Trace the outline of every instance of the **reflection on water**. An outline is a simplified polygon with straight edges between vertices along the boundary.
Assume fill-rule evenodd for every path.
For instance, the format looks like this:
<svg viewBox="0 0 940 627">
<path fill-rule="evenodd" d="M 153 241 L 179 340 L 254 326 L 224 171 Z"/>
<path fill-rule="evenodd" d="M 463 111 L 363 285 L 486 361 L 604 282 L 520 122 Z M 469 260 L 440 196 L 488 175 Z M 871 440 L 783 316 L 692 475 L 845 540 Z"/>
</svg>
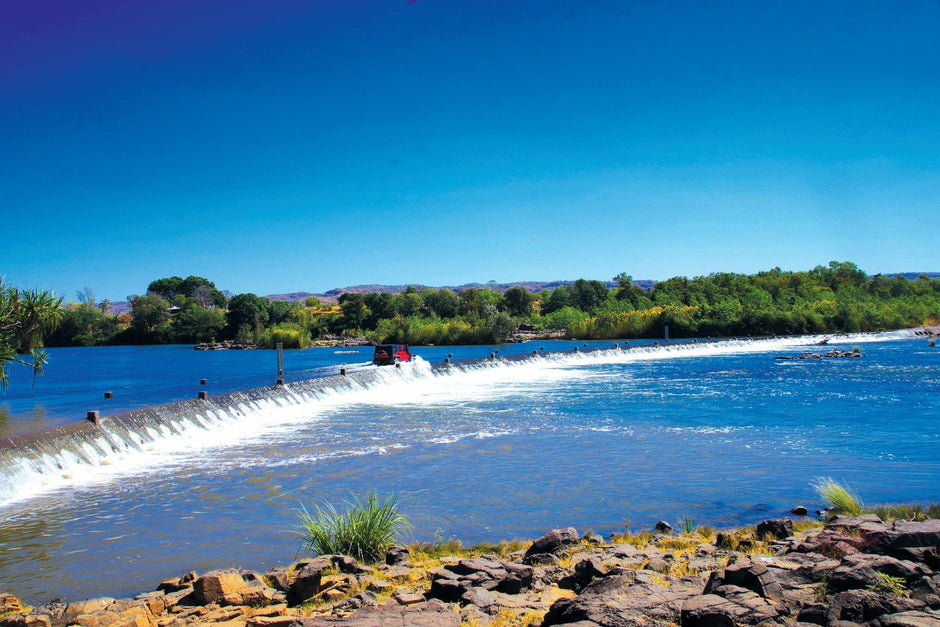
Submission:
<svg viewBox="0 0 940 627">
<path fill-rule="evenodd" d="M 8 404 L 0 404 L 0 437 L 10 436 L 21 433 L 25 433 L 42 430 L 53 426 L 57 423 L 52 420 L 43 406 L 37 406 L 26 413 L 21 413 L 15 416 L 10 411 Z"/>
</svg>

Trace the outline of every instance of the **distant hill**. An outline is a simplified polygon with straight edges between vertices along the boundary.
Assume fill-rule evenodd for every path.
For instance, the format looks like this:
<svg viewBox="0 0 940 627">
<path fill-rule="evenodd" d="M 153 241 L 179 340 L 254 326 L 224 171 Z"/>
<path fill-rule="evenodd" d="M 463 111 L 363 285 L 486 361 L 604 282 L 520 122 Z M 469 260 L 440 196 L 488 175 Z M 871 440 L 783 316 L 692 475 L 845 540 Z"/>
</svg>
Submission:
<svg viewBox="0 0 940 627">
<path fill-rule="evenodd" d="M 940 278 L 940 273 L 934 272 L 907 272 L 905 273 L 897 273 L 885 274 L 884 276 L 891 278 L 897 276 L 903 276 L 908 279 L 913 281 L 918 279 L 922 275 L 929 277 L 927 278 L 935 279 Z"/>
</svg>

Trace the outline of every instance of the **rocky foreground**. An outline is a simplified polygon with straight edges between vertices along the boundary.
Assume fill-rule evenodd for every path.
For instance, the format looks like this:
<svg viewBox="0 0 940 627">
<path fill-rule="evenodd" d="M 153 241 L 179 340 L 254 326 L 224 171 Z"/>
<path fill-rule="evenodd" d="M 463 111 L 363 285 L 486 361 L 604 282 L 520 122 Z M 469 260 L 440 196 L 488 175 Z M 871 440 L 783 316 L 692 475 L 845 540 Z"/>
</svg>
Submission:
<svg viewBox="0 0 940 627">
<path fill-rule="evenodd" d="M 527 550 L 496 555 L 434 557 L 419 547 L 390 549 L 385 563 L 367 567 L 346 556 L 324 556 L 266 573 L 230 570 L 188 575 L 161 583 L 156 591 L 125 600 L 105 598 L 26 609 L 12 595 L 0 595 L 0 627 L 80 625 L 84 627 L 152 627 L 220 624 L 235 627 L 315 627 L 331 625 L 400 626 L 569 625 L 573 627 L 787 625 L 902 627 L 940 626 L 940 520 L 886 523 L 870 515 L 857 518 L 838 517 L 825 525 L 795 534 L 790 518 L 763 521 L 754 531 L 675 535 L 663 524 L 660 532 L 621 537 L 609 542 L 591 533 L 581 538 L 573 528 L 554 530 L 533 542 Z"/>
</svg>

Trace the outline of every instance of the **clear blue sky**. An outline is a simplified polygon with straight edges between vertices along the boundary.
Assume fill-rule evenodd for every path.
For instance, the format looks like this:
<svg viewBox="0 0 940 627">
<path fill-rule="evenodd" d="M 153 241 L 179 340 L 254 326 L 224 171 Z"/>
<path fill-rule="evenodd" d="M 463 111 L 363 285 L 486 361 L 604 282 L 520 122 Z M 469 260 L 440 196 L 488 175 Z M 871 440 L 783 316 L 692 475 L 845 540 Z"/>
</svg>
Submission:
<svg viewBox="0 0 940 627">
<path fill-rule="evenodd" d="M 936 2 L 722 2 L 528 0 L 269 0 L 33 0 L 6 5 L 0 24 L 0 271 L 7 283 L 51 289 L 71 300 L 86 285 L 100 298 L 122 300 L 159 277 L 198 274 L 233 292 L 319 291 L 362 283 L 450 285 L 495 280 L 607 279 L 620 272 L 654 280 L 722 271 L 807 270 L 831 260 L 854 261 L 866 272 L 940 271 L 940 5 Z"/>
</svg>

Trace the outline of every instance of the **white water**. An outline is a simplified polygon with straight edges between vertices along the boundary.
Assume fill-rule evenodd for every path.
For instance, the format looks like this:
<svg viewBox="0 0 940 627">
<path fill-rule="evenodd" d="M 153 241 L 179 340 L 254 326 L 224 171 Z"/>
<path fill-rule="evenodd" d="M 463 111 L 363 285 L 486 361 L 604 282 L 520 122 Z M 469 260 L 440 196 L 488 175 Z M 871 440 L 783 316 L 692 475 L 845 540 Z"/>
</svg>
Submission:
<svg viewBox="0 0 940 627">
<path fill-rule="evenodd" d="M 769 352 L 816 344 L 822 337 L 804 337 L 674 344 L 546 355 L 523 361 L 494 360 L 436 371 L 420 357 L 397 368 L 380 368 L 374 381 L 349 387 L 317 390 L 316 394 L 301 390 L 302 384 L 286 385 L 287 396 L 248 400 L 226 408 L 205 411 L 191 417 L 163 416 L 163 423 L 147 427 L 141 432 L 110 429 L 104 420 L 103 435 L 77 447 L 64 441 L 53 451 L 37 455 L 0 458 L 0 509 L 37 497 L 74 489 L 99 489 L 123 478 L 150 473 L 213 457 L 216 450 L 259 442 L 289 442 L 296 429 L 316 422 L 334 410 L 356 406 L 383 407 L 469 407 L 478 402 L 526 394 L 550 394 L 556 383 L 597 380 L 610 375 L 592 366 L 660 360 L 688 359 L 711 356 Z M 393 442 L 380 445 L 311 454 L 308 461 L 334 456 L 359 455 L 409 447 L 410 442 Z M 428 441 L 435 443 L 453 443 L 462 439 L 496 437 L 509 431 L 493 429 L 436 435 Z M 865 335 L 847 337 L 853 343 L 887 341 L 900 338 L 901 334 Z"/>
</svg>

